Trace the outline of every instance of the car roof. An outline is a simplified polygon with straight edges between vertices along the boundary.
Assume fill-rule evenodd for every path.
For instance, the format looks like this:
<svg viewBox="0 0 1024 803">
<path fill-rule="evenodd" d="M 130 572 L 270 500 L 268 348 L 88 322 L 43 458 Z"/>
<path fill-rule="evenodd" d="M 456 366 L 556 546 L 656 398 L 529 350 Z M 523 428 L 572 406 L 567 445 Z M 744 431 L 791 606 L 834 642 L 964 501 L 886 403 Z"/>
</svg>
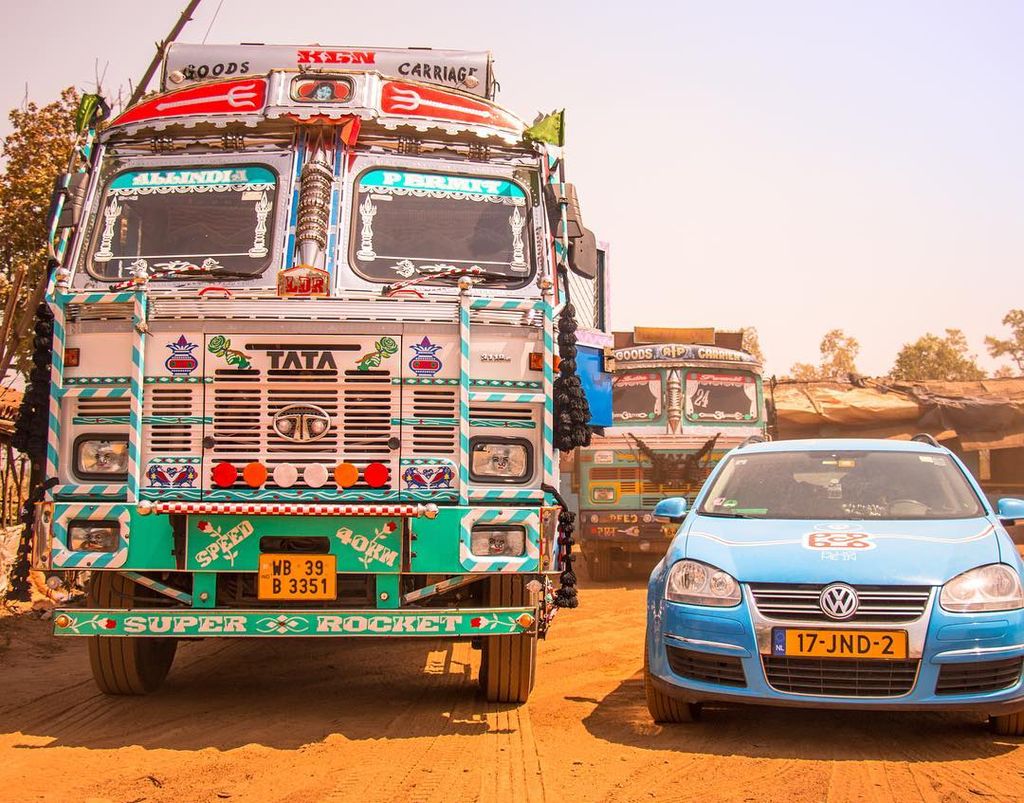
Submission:
<svg viewBox="0 0 1024 803">
<path fill-rule="evenodd" d="M 880 451 L 938 453 L 951 454 L 945 447 L 932 445 L 926 442 L 918 441 L 869 438 L 860 439 L 846 438 L 838 438 L 832 439 L 825 438 L 821 439 L 802 439 L 770 441 L 745 445 L 737 448 L 745 453 L 766 452 L 844 451 L 862 451 L 867 450 Z"/>
</svg>

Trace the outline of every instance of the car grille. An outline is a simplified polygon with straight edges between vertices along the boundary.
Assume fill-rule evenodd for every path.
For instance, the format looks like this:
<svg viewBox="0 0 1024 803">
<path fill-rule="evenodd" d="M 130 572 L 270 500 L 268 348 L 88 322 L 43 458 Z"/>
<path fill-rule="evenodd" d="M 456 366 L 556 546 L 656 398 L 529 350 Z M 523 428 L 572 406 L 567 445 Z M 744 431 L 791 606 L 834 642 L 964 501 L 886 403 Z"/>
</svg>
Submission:
<svg viewBox="0 0 1024 803">
<path fill-rule="evenodd" d="M 1024 667 L 1024 659 L 1018 657 L 993 661 L 950 664 L 943 664 L 940 669 L 936 689 L 936 695 L 976 694 L 995 691 L 1011 687 L 1017 683 Z"/>
<path fill-rule="evenodd" d="M 747 685 L 740 658 L 721 656 L 678 648 L 669 646 L 667 650 L 670 668 L 676 675 L 703 682 L 742 688 Z"/>
<path fill-rule="evenodd" d="M 857 612 L 853 617 L 843 620 L 844 624 L 853 623 L 886 623 L 909 622 L 921 617 L 927 607 L 931 592 L 928 586 L 865 586 L 854 586 L 860 599 Z M 749 588 L 758 611 L 765 617 L 773 620 L 834 623 L 835 620 L 825 615 L 819 605 L 819 597 L 826 585 L 796 584 L 751 584 Z"/>
<path fill-rule="evenodd" d="M 919 664 L 917 660 L 894 661 L 859 659 L 824 659 L 764 656 L 763 661 L 768 683 L 778 691 L 799 694 L 845 697 L 894 697 L 909 693 L 914 685 Z"/>
</svg>

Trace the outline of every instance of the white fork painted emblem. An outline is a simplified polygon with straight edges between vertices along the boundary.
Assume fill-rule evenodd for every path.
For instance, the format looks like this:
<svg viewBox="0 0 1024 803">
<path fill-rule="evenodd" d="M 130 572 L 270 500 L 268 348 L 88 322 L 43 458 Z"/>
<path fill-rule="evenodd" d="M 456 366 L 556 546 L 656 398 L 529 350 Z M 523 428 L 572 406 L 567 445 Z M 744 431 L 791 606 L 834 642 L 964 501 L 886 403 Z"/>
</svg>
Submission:
<svg viewBox="0 0 1024 803">
<path fill-rule="evenodd" d="M 230 107 L 238 109 L 253 109 L 257 106 L 255 99 L 258 95 L 256 91 L 256 82 L 232 87 L 223 94 L 215 96 L 208 96 L 176 100 L 164 101 L 157 104 L 156 109 L 161 111 L 222 101 L 226 102 Z"/>
<path fill-rule="evenodd" d="M 489 111 L 424 99 L 419 93 L 411 89 L 392 88 L 392 108 L 399 111 L 415 112 L 424 109 L 431 109 L 460 112 L 484 119 L 490 116 Z"/>
</svg>

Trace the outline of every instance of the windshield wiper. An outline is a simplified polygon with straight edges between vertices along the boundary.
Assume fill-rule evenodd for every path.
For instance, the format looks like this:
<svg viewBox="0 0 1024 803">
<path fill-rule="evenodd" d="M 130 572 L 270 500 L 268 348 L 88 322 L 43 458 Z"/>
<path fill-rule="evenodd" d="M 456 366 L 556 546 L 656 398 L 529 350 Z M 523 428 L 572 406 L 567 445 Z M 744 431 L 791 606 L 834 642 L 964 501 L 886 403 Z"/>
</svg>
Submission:
<svg viewBox="0 0 1024 803">
<path fill-rule="evenodd" d="M 707 512 L 701 512 L 700 515 L 712 517 L 742 519 L 750 519 L 755 517 L 743 513 Z"/>
<path fill-rule="evenodd" d="M 406 280 L 392 283 L 384 286 L 383 291 L 385 295 L 426 282 L 437 282 L 448 279 L 459 279 L 465 277 L 476 279 L 493 279 L 507 282 L 516 278 L 500 273 L 488 271 L 478 266 L 463 267 L 449 266 L 425 267 L 418 269 L 420 275 Z"/>
</svg>

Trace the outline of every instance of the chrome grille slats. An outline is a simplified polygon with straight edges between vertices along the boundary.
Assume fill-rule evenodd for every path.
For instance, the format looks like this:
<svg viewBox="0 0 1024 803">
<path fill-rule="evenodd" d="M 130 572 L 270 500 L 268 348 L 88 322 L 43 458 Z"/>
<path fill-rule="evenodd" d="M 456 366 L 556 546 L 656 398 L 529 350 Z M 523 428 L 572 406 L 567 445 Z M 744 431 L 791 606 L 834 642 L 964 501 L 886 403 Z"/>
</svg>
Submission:
<svg viewBox="0 0 1024 803">
<path fill-rule="evenodd" d="M 458 451 L 458 426 L 450 423 L 458 419 L 458 391 L 456 387 L 433 386 L 407 386 L 403 389 L 402 406 L 404 418 L 422 420 L 423 423 L 403 426 L 403 454 L 419 458 L 433 457 L 455 459 Z"/>
<path fill-rule="evenodd" d="M 927 609 L 932 589 L 926 586 L 866 586 L 854 586 L 859 599 L 858 613 L 847 619 L 843 620 L 843 624 L 860 623 L 904 623 L 919 619 Z M 750 583 L 748 587 L 757 610 L 765 618 L 778 621 L 797 621 L 836 624 L 835 620 L 825 615 L 819 605 L 820 594 L 827 584 L 818 585 L 804 584 L 799 585 Z"/>
<path fill-rule="evenodd" d="M 188 456 L 197 455 L 201 449 L 202 425 L 199 421 L 203 413 L 203 397 L 196 385 L 186 384 L 146 385 L 143 396 L 143 457 L 178 456 Z"/>
</svg>

